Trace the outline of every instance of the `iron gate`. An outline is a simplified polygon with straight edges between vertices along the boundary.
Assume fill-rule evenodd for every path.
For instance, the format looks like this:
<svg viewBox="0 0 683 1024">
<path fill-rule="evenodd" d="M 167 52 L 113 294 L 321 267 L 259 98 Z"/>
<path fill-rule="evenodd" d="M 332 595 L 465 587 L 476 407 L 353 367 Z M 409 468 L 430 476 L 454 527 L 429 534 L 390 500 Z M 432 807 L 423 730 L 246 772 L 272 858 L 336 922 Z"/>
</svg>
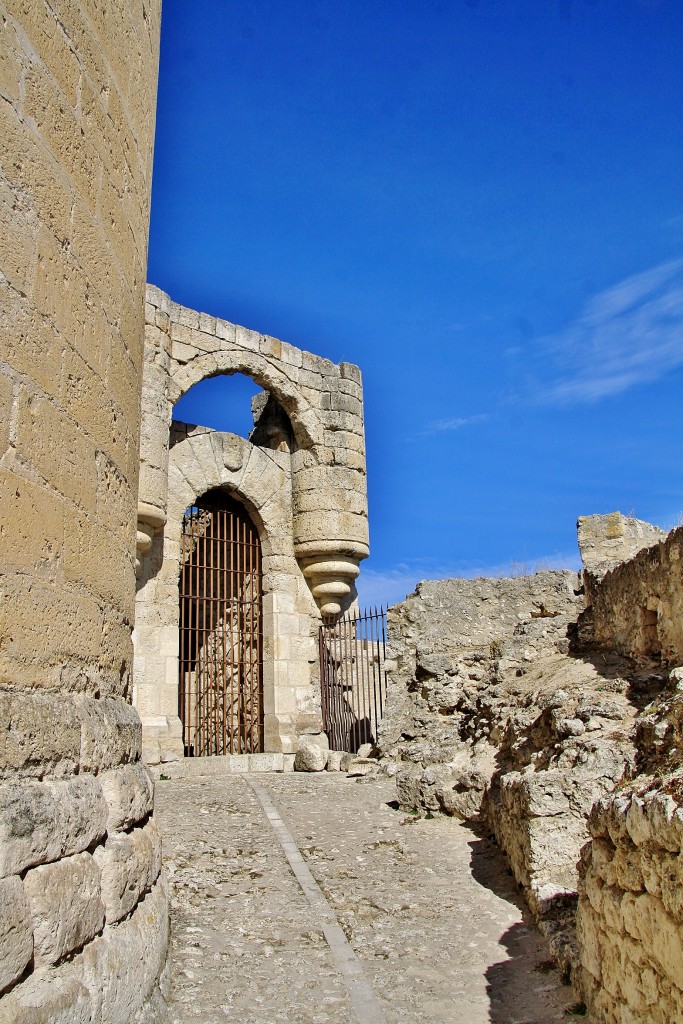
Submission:
<svg viewBox="0 0 683 1024">
<path fill-rule="evenodd" d="M 186 757 L 257 752 L 262 750 L 263 720 L 262 677 L 261 549 L 259 536 L 244 507 L 222 491 L 211 491 L 185 512 L 182 531 L 179 587 L 180 607 L 179 714 L 182 722 Z"/>
<path fill-rule="evenodd" d="M 325 623 L 320 627 L 319 640 L 323 725 L 332 749 L 356 753 L 363 743 L 376 743 L 378 725 L 382 718 L 386 697 L 386 611 L 377 608 L 344 617 L 333 623 Z"/>
</svg>

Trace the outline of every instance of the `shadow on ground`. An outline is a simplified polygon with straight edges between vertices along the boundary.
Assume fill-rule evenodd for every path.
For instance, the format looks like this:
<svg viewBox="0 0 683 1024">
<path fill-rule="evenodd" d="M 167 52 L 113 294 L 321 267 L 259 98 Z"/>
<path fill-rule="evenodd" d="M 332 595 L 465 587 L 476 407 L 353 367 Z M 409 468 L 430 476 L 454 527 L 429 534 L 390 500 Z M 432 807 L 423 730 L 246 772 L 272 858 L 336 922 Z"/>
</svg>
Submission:
<svg viewBox="0 0 683 1024">
<path fill-rule="evenodd" d="M 503 855 L 484 827 L 475 823 L 465 825 L 474 835 L 469 841 L 471 874 L 478 883 L 522 912 L 523 923 L 515 923 L 502 934 L 499 941 L 508 953 L 508 958 L 490 965 L 485 973 L 491 1024 L 548 1024 L 552 1021 L 566 1021 L 579 1020 L 569 1012 L 574 1000 L 571 988 L 567 985 L 563 987 L 566 992 L 566 1013 L 548 1008 L 549 1015 L 538 1007 L 544 992 L 556 993 L 562 982 L 558 971 L 546 951 L 541 937 Z"/>
</svg>

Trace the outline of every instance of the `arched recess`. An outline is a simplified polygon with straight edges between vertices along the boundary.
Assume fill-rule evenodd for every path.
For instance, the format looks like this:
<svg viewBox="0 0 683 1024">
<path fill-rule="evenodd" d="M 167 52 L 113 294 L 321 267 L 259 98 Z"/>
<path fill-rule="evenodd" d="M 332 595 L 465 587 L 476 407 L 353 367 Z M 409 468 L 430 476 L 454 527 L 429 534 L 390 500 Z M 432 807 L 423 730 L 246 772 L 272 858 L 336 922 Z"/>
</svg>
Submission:
<svg viewBox="0 0 683 1024">
<path fill-rule="evenodd" d="M 171 359 L 169 397 L 172 405 L 194 385 L 203 379 L 222 374 L 242 373 L 274 396 L 290 418 L 297 447 L 314 451 L 323 443 L 324 431 L 320 410 L 316 409 L 304 396 L 296 367 L 290 367 L 290 376 L 282 369 L 260 353 L 227 349 L 220 349 L 213 352 L 201 352 L 184 362 L 175 359 Z"/>
<path fill-rule="evenodd" d="M 157 535 L 145 565 L 145 577 L 137 597 L 135 634 L 136 702 L 142 719 L 145 755 L 151 762 L 167 756 L 182 756 L 184 752 L 182 728 L 178 711 L 179 607 L 178 598 L 183 516 L 199 496 L 215 489 L 223 489 L 244 504 L 260 536 L 262 555 L 263 603 L 263 747 L 267 752 L 296 752 L 299 732 L 311 727 L 311 715 L 320 715 L 315 705 L 317 692 L 311 681 L 311 663 L 315 662 L 314 642 L 311 636 L 311 621 L 316 618 L 315 604 L 294 554 L 291 491 L 291 460 L 288 454 L 265 450 L 236 435 L 199 429 L 174 445 L 169 454 L 168 487 L 168 518 L 163 532 Z M 304 722 L 298 710 L 303 707 L 309 718 Z"/>
</svg>

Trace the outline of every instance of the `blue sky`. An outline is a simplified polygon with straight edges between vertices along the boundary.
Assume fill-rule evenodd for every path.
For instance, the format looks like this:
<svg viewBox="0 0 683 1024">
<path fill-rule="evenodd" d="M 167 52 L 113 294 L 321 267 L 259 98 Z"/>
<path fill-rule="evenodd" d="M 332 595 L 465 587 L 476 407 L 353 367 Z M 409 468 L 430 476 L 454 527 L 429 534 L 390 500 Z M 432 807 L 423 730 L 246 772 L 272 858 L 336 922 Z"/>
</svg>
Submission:
<svg viewBox="0 0 683 1024">
<path fill-rule="evenodd" d="M 677 0 L 387 0 L 164 0 L 148 278 L 180 302 L 285 340 L 326 357 L 359 363 L 364 375 L 371 547 L 358 584 L 362 602 L 398 601 L 422 579 L 577 565 L 576 516 L 618 510 L 668 527 L 683 515 L 681 396 L 683 376 L 683 5 Z M 224 378 L 185 400 L 178 417 L 245 432 L 249 388 Z"/>
</svg>

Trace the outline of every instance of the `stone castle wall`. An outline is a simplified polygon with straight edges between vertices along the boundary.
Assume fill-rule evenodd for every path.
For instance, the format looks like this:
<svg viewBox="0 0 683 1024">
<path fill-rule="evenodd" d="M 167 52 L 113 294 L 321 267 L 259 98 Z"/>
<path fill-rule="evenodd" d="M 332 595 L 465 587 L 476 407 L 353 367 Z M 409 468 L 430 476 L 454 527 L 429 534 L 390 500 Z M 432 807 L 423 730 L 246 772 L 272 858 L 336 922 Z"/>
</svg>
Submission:
<svg viewBox="0 0 683 1024">
<path fill-rule="evenodd" d="M 666 1024 L 683 1018 L 683 866 L 683 676 L 681 639 L 681 528 L 662 538 L 661 530 L 617 514 L 578 520 L 586 593 L 572 574 L 546 573 L 514 580 L 459 580 L 423 582 L 407 600 L 389 611 L 391 671 L 386 715 L 380 737 L 383 770 L 396 775 L 399 800 L 406 807 L 480 820 L 493 831 L 556 957 L 571 973 L 578 997 L 585 1002 L 595 1024 Z"/>
<path fill-rule="evenodd" d="M 683 581 L 681 560 L 683 529 L 679 527 L 589 584 L 591 606 L 584 615 L 599 651 L 616 649 L 662 679 L 636 720 L 637 775 L 595 804 L 588 821 L 592 838 L 582 851 L 577 923 L 581 968 L 577 976 L 586 1003 L 599 1024 L 623 1024 L 641 1020 L 658 1024 L 683 1019 L 683 863 L 683 757 Z"/>
<path fill-rule="evenodd" d="M 146 257 L 160 12 L 158 0 L 111 6 L 84 0 L 53 3 L 0 2 L 0 154 L 0 226 L 2 250 L 0 344 L 0 721 L 0 1021 L 137 1021 L 155 994 L 167 953 L 167 896 L 160 875 L 160 843 L 152 815 L 153 787 L 140 761 L 140 720 L 130 704 L 135 583 L 134 558 Z"/>
<path fill-rule="evenodd" d="M 600 581 L 589 588 L 591 606 L 590 615 L 595 642 L 633 658 L 654 658 L 671 667 L 683 665 L 683 527 L 678 527 L 657 543 L 640 551 L 631 559 L 611 569 Z"/>
<path fill-rule="evenodd" d="M 441 811 L 464 820 L 480 820 L 488 826 L 507 856 L 514 875 L 559 960 L 566 966 L 578 962 L 571 933 L 578 881 L 576 865 L 582 845 L 590 838 L 586 821 L 594 800 L 615 788 L 633 758 L 633 748 L 627 737 L 634 711 L 626 697 L 627 683 L 614 664 L 596 664 L 572 650 L 576 621 L 585 604 L 579 577 L 574 573 L 549 571 L 510 579 L 462 579 L 422 582 L 412 596 L 389 610 L 390 655 L 396 664 L 390 672 L 386 716 L 379 731 L 383 769 L 396 775 L 399 802 L 405 807 L 424 812 Z"/>
<path fill-rule="evenodd" d="M 583 850 L 577 931 L 582 960 L 581 985 L 594 1019 L 602 1024 L 624 1024 L 631 1021 L 666 1024 L 683 1019 L 683 868 L 680 861 L 683 842 L 683 814 L 680 781 L 672 796 L 657 785 L 617 794 L 596 804 L 589 819 L 592 840 Z"/>
</svg>

